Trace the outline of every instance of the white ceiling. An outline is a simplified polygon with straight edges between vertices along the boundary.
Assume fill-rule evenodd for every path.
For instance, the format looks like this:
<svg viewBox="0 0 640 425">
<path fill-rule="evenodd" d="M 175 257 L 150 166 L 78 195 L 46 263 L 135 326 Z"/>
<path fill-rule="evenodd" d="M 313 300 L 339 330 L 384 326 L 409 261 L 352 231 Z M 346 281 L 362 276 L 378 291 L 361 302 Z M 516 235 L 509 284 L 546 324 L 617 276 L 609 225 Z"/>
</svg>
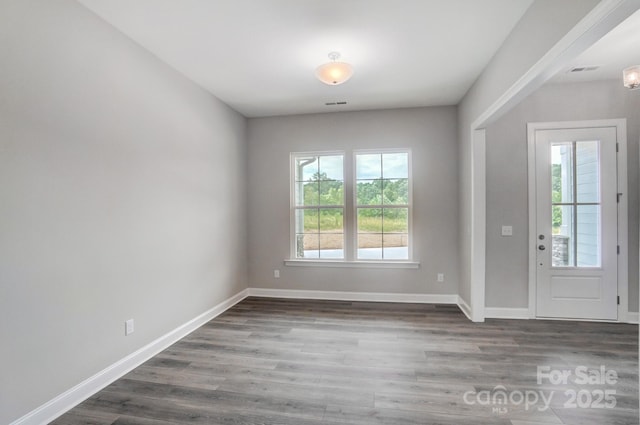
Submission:
<svg viewBox="0 0 640 425">
<path fill-rule="evenodd" d="M 640 64 L 640 11 L 638 11 L 612 30 L 565 67 L 562 71 L 551 80 L 552 83 L 563 83 L 580 82 L 611 79 L 618 79 L 622 85 L 622 69 Z M 582 67 L 592 67 L 597 66 L 596 71 L 570 72 L 573 68 Z"/>
<path fill-rule="evenodd" d="M 468 90 L 533 0 L 78 0 L 83 4 L 161 59 L 247 117 L 338 111 L 457 104 Z M 341 52 L 343 60 L 352 64 L 356 72 L 351 80 L 340 86 L 326 86 L 314 77 L 315 68 L 328 60 L 327 54 L 333 50 Z M 326 106 L 325 102 L 348 101 L 345 106 Z"/>
</svg>

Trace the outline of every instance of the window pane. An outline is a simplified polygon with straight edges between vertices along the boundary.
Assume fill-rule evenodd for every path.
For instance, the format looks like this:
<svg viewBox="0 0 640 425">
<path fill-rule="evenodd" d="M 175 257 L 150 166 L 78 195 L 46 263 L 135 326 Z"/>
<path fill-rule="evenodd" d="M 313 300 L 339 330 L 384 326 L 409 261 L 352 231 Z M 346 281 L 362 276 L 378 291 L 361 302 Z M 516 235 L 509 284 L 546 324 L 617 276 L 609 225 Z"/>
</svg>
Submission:
<svg viewBox="0 0 640 425">
<path fill-rule="evenodd" d="M 336 233 L 334 234 L 320 234 L 320 249 L 319 254 L 320 258 L 329 258 L 340 259 L 344 258 L 343 237 L 344 239 L 343 233 Z"/>
<path fill-rule="evenodd" d="M 314 174 L 318 173 L 318 157 L 312 157 L 302 157 L 296 158 L 295 163 L 296 168 L 295 171 L 295 177 L 296 181 L 309 181 L 313 179 Z"/>
<path fill-rule="evenodd" d="M 573 219 L 573 206 L 552 206 L 553 227 L 552 244 L 552 267 L 570 267 L 574 266 L 574 261 L 575 255 L 573 237 L 574 232 Z"/>
<path fill-rule="evenodd" d="M 382 180 L 383 194 L 383 204 L 388 205 L 404 205 L 408 204 L 408 179 L 388 180 L 384 179 L 386 180 Z"/>
<path fill-rule="evenodd" d="M 318 213 L 318 209 L 299 209 L 295 211 L 296 222 L 295 225 L 296 233 L 317 233 L 319 230 Z"/>
<path fill-rule="evenodd" d="M 385 234 L 390 233 L 408 233 L 408 208 L 384 208 L 383 211 L 383 231 Z"/>
<path fill-rule="evenodd" d="M 321 180 L 343 180 L 343 155 L 335 155 L 333 156 L 321 156 L 319 159 L 319 175 Z"/>
<path fill-rule="evenodd" d="M 375 259 L 382 259 L 382 234 L 368 233 L 358 233 L 358 244 L 357 255 L 358 259 L 366 259 L 370 260 Z"/>
<path fill-rule="evenodd" d="M 560 144 L 555 144 L 551 146 L 552 156 L 551 180 L 552 182 L 552 202 L 557 203 L 569 203 L 573 202 L 573 148 L 571 143 L 564 143 Z"/>
<path fill-rule="evenodd" d="M 385 233 L 383 236 L 383 258 L 386 259 L 395 260 L 408 259 L 408 234 L 399 234 L 401 233 L 393 234 L 395 233 L 389 234 Z"/>
<path fill-rule="evenodd" d="M 584 142 L 576 142 L 576 171 L 577 201 L 580 203 L 596 203 L 600 202 L 599 173 L 599 142 L 595 141 L 588 141 Z"/>
<path fill-rule="evenodd" d="M 344 196 L 343 195 L 343 189 L 344 185 L 342 181 L 327 180 L 329 181 L 319 181 L 319 205 L 343 205 Z"/>
<path fill-rule="evenodd" d="M 383 154 L 382 159 L 382 176 L 386 179 L 404 178 L 408 178 L 408 153 L 390 153 L 388 154 Z"/>
<path fill-rule="evenodd" d="M 359 259 L 382 259 L 382 209 L 374 208 L 358 208 L 358 252 L 357 254 Z"/>
<path fill-rule="evenodd" d="M 600 205 L 579 205 L 577 211 L 577 267 L 599 267 L 601 262 L 600 257 L 601 248 L 600 225 Z"/>
<path fill-rule="evenodd" d="M 294 201 L 296 206 L 337 205 L 343 205 L 344 201 L 343 196 L 343 155 L 329 155 L 327 156 L 302 156 L 295 159 Z"/>
<path fill-rule="evenodd" d="M 382 180 L 365 180 L 363 181 L 358 181 L 357 186 L 357 205 L 382 205 L 382 198 L 383 194 L 382 189 Z"/>
<path fill-rule="evenodd" d="M 358 220 L 357 229 L 358 233 L 382 233 L 382 209 L 376 208 L 358 208 Z"/>
<path fill-rule="evenodd" d="M 334 208 L 330 209 L 320 209 L 319 213 L 320 229 L 320 233 L 343 233 L 343 210 L 340 208 Z"/>
<path fill-rule="evenodd" d="M 382 155 L 378 154 L 360 154 L 356 156 L 356 177 L 358 180 L 365 179 L 378 179 L 382 177 Z"/>
<path fill-rule="evenodd" d="M 315 206 L 319 204 L 319 186 L 320 182 L 295 182 L 295 197 L 296 195 L 295 204 L 297 206 Z"/>
<path fill-rule="evenodd" d="M 300 234 L 296 235 L 296 248 L 297 258 L 318 258 L 319 254 L 319 234 L 306 233 L 308 234 Z"/>
</svg>

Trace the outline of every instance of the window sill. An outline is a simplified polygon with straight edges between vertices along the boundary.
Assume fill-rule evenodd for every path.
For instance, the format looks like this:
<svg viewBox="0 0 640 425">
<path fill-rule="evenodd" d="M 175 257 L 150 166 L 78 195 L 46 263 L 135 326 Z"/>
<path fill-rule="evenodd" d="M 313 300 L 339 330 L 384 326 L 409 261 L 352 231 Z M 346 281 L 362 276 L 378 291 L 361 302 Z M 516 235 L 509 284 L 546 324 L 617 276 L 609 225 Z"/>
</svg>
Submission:
<svg viewBox="0 0 640 425">
<path fill-rule="evenodd" d="M 306 267 L 323 267 L 346 268 L 386 268 L 409 269 L 418 269 L 420 265 L 420 262 L 408 261 L 346 261 L 324 260 L 312 260 L 288 259 L 284 261 L 285 266 Z"/>
</svg>

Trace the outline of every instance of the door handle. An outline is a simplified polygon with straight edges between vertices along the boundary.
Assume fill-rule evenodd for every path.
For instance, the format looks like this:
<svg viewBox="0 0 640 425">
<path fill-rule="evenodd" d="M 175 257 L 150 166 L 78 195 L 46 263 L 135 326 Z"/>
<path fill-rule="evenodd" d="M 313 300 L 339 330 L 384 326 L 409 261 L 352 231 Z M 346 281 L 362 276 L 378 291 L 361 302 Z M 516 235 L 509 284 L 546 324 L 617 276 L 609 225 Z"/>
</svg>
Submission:
<svg viewBox="0 0 640 425">
<path fill-rule="evenodd" d="M 539 245 L 538 248 L 540 251 L 543 251 L 547 248 L 543 245 Z"/>
</svg>

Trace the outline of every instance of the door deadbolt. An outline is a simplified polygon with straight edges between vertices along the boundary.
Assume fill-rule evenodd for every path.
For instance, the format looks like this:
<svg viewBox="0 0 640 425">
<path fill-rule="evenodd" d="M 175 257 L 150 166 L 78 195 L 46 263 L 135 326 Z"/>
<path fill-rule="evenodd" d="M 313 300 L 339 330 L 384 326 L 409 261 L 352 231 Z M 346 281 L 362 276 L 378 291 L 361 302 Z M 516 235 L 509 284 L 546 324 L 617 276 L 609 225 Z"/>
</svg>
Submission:
<svg viewBox="0 0 640 425">
<path fill-rule="evenodd" d="M 539 240 L 544 240 L 545 238 L 545 236 L 541 234 L 540 236 L 539 234 Z"/>
</svg>

